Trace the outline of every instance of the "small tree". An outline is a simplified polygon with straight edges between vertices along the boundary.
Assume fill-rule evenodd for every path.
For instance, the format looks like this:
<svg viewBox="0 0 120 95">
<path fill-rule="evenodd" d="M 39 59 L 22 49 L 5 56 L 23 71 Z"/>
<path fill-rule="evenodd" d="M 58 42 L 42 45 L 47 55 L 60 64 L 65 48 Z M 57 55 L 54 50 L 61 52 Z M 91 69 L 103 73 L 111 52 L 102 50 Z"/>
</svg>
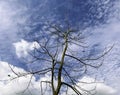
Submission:
<svg viewBox="0 0 120 95">
<path fill-rule="evenodd" d="M 86 52 L 86 51 L 88 47 L 85 43 L 84 45 L 85 35 L 85 33 L 81 32 L 79 28 L 71 27 L 70 24 L 65 25 L 67 26 L 49 24 L 44 27 L 43 31 L 40 31 L 39 38 L 40 39 L 35 39 L 35 40 L 39 46 L 39 48 L 37 48 L 35 47 L 33 52 L 30 53 L 31 57 L 32 55 L 32 59 L 31 63 L 35 63 L 39 64 L 39 68 L 32 70 L 26 74 L 22 74 L 18 76 L 24 76 L 28 74 L 35 75 L 43 75 L 49 72 L 50 76 L 50 81 L 41 81 L 41 87 L 42 89 L 42 83 L 50 84 L 49 85 L 50 87 L 53 95 L 60 95 L 63 89 L 65 93 L 66 91 L 66 95 L 68 95 L 67 92 L 68 91 L 67 88 L 71 88 L 76 94 L 77 95 L 83 95 L 83 92 L 89 94 L 90 94 L 90 91 L 85 90 L 78 86 L 77 83 L 79 82 L 79 78 L 84 74 L 87 72 L 87 68 L 89 67 L 94 68 L 98 68 L 102 65 L 103 61 L 104 60 L 100 60 L 103 59 L 104 55 L 108 53 L 112 48 L 113 47 L 109 47 L 111 48 L 99 54 L 91 55 L 89 55 L 89 51 Z M 43 91 L 41 90 L 41 95 L 43 95 Z M 29 82 L 29 84 L 28 87 L 30 84 Z M 64 90 L 63 88 L 64 86 Z M 82 89 L 82 93 L 81 91 Z"/>
</svg>

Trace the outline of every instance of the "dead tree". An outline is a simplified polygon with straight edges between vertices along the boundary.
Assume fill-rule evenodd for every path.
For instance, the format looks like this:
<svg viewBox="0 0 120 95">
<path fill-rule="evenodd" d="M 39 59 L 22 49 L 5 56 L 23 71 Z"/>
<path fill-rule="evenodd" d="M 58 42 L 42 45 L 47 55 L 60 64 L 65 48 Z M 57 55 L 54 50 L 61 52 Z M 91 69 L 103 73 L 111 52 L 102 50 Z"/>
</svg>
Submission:
<svg viewBox="0 0 120 95">
<path fill-rule="evenodd" d="M 30 74 L 33 76 L 34 75 L 43 75 L 47 73 L 49 73 L 50 79 L 50 81 L 42 81 L 41 83 L 41 87 L 42 89 L 42 84 L 45 83 L 49 85 L 51 89 L 52 93 L 52 95 L 60 95 L 60 93 L 65 92 L 66 92 L 66 95 L 67 95 L 68 88 L 72 89 L 76 94 L 74 95 L 83 95 L 83 93 L 81 92 L 87 93 L 87 95 L 91 94 L 90 93 L 90 91 L 85 90 L 78 86 L 77 84 L 79 81 L 78 79 L 84 74 L 87 72 L 87 68 L 89 67 L 98 69 L 103 63 L 103 57 L 111 50 L 113 46 L 108 49 L 103 51 L 102 53 L 90 56 L 89 57 L 89 52 L 86 53 L 87 48 L 88 48 L 87 44 L 84 43 L 85 37 L 85 33 L 81 32 L 79 29 L 72 27 L 68 24 L 64 27 L 60 25 L 47 24 L 43 30 L 42 32 L 41 30 L 39 35 L 40 35 L 39 39 L 35 39 L 35 40 L 39 46 L 39 48 L 34 47 L 34 52 L 33 50 L 30 54 L 32 57 L 31 63 L 29 64 L 35 64 L 35 63 L 39 64 L 40 67 L 34 70 L 30 71 L 26 74 L 16 75 L 19 77 L 24 76 Z M 43 89 L 41 91 L 41 95 L 43 95 L 42 91 Z M 29 82 L 29 84 L 28 87 L 30 84 Z M 64 90 L 63 88 L 64 86 Z"/>
</svg>

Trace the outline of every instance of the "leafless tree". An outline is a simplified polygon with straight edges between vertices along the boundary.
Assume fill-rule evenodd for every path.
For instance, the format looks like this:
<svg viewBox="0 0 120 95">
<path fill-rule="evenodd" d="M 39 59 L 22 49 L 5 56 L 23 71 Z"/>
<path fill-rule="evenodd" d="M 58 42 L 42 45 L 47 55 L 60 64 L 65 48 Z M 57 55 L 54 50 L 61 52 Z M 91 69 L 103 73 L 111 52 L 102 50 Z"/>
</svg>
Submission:
<svg viewBox="0 0 120 95">
<path fill-rule="evenodd" d="M 35 39 L 35 40 L 39 46 L 39 48 L 37 47 L 34 48 L 34 51 L 30 52 L 31 59 L 30 64 L 35 64 L 35 63 L 39 64 L 39 68 L 38 66 L 37 69 L 29 71 L 28 73 L 24 74 L 16 74 L 12 68 L 10 69 L 17 75 L 16 79 L 17 78 L 28 75 L 28 74 L 35 75 L 43 75 L 47 73 L 49 73 L 50 79 L 50 81 L 41 81 L 41 95 L 45 94 L 43 92 L 42 86 L 44 83 L 51 88 L 52 95 L 60 95 L 61 92 L 66 92 L 66 95 L 67 95 L 68 88 L 72 89 L 76 94 L 74 95 L 83 95 L 82 91 L 83 92 L 88 94 L 84 94 L 86 95 L 91 95 L 90 91 L 83 89 L 76 83 L 80 82 L 79 79 L 82 75 L 86 73 L 88 67 L 97 69 L 98 68 L 103 64 L 103 60 L 105 55 L 111 50 L 113 46 L 112 46 L 108 49 L 109 48 L 106 49 L 102 52 L 98 54 L 93 55 L 89 55 L 88 46 L 88 45 L 84 43 L 86 37 L 84 32 L 81 32 L 79 28 L 72 27 L 70 24 L 66 24 L 66 26 L 59 25 L 53 24 L 49 24 L 49 23 L 44 27 L 43 32 L 41 29 L 39 36 L 40 36 L 39 39 Z M 31 78 L 28 86 L 29 87 L 31 80 Z M 64 86 L 64 90 L 63 88 Z"/>
</svg>

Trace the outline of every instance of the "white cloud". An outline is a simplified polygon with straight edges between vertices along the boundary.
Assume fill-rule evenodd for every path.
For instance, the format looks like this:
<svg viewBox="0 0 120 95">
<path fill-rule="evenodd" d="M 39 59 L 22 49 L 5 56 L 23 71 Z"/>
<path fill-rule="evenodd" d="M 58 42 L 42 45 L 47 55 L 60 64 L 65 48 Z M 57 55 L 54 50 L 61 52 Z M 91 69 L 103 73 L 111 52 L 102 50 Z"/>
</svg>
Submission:
<svg viewBox="0 0 120 95">
<path fill-rule="evenodd" d="M 13 43 L 14 46 L 16 50 L 16 53 L 19 58 L 22 57 L 26 57 L 28 54 L 28 52 L 34 50 L 34 48 L 39 48 L 39 45 L 35 42 L 28 42 L 22 39 L 20 42 Z"/>
<path fill-rule="evenodd" d="M 116 90 L 111 87 L 104 84 L 105 83 L 101 83 L 97 81 L 96 82 L 96 83 L 89 84 L 79 83 L 77 84 L 81 85 L 81 87 L 87 90 L 91 90 L 95 88 L 96 92 L 96 94 L 94 95 L 115 95 L 116 94 Z M 84 77 L 79 81 L 85 82 L 89 82 L 90 83 L 91 82 L 95 82 L 95 79 L 88 77 Z"/>
<path fill-rule="evenodd" d="M 12 22 L 12 16 L 14 15 L 14 11 L 12 11 L 10 6 L 9 6 L 7 2 L 1 1 L 0 2 L 0 28 L 4 29 L 5 27 L 8 28 L 9 26 L 9 29 L 11 25 L 15 25 L 13 24 L 15 23 L 11 24 Z"/>
<path fill-rule="evenodd" d="M 40 95 L 41 93 L 41 81 L 50 81 L 50 79 L 49 74 L 47 74 L 43 77 L 40 78 L 40 80 L 36 81 L 35 77 L 33 76 L 31 80 L 31 84 L 29 85 L 29 89 L 25 91 L 25 89 L 26 89 L 29 83 L 31 76 L 32 75 L 28 75 L 24 77 L 21 77 L 14 79 L 13 78 L 17 77 L 12 71 L 9 66 L 7 62 L 0 61 L 0 73 L 1 71 L 0 76 L 0 95 L 22 95 L 20 94 L 25 95 L 30 95 L 30 93 L 32 93 L 34 95 Z M 50 85 L 47 85 L 47 89 L 46 87 L 46 83 L 42 83 L 42 87 L 44 95 L 53 95 L 51 94 L 50 94 L 49 90 L 51 89 L 48 86 Z M 10 65 L 16 73 L 20 74 L 25 73 L 26 73 L 28 72 L 22 69 L 23 68 L 14 67 Z M 25 92 L 23 93 L 24 90 Z M 29 92 L 30 90 L 31 92 Z M 9 75 L 11 76 L 8 76 Z M 14 80 L 11 80 L 12 79 Z"/>
<path fill-rule="evenodd" d="M 90 45 L 92 44 L 92 45 L 97 43 L 99 46 L 96 48 L 100 49 L 100 48 L 104 49 L 104 47 L 108 46 L 108 44 L 110 45 L 115 44 L 115 45 L 111 51 L 105 56 L 104 64 L 97 70 L 95 71 L 97 72 L 96 74 L 94 70 L 90 72 L 94 72 L 92 74 L 98 75 L 100 80 L 102 78 L 106 79 L 105 81 L 110 85 L 114 87 L 119 90 L 120 89 L 119 82 L 120 76 L 118 72 L 120 72 L 119 65 L 120 67 L 119 63 L 120 57 L 119 59 L 120 51 L 119 53 L 120 47 L 120 1 L 118 0 L 116 2 L 112 2 L 115 4 L 113 4 L 114 6 L 109 10 L 111 10 L 109 18 L 107 19 L 107 23 L 103 24 L 102 24 L 99 26 L 93 27 L 90 29 L 88 29 L 88 31 L 92 31 L 93 35 L 89 36 L 89 38 L 87 40 Z"/>
<path fill-rule="evenodd" d="M 20 77 L 13 80 L 9 80 L 15 77 L 17 76 L 11 71 L 11 70 L 7 62 L 4 62 L 0 61 L 0 73 L 1 71 L 0 76 L 0 95 L 20 95 L 15 93 L 22 93 L 27 87 L 28 86 L 31 75 L 28 75 L 24 77 Z M 40 83 L 35 81 L 35 78 L 34 75 L 31 81 L 33 84 L 32 86 L 31 84 L 29 88 L 33 94 L 33 91 L 35 95 L 39 95 L 40 91 L 40 85 L 39 85 Z M 12 65 L 12 67 L 16 73 L 27 73 L 26 71 L 20 68 L 14 67 Z M 25 93 L 22 94 L 24 95 L 28 95 L 30 94 L 28 90 L 27 89 Z M 9 75 L 11 76 L 8 76 Z"/>
<path fill-rule="evenodd" d="M 16 76 L 11 70 L 7 62 L 2 62 L 1 60 L 0 65 L 0 73 L 1 71 L 0 76 L 0 80 L 1 78 L 0 85 L 0 92 L 1 90 L 0 94 L 3 95 L 13 95 L 11 94 L 15 92 L 15 90 L 17 90 L 19 91 L 21 88 L 18 86 L 14 86 L 19 82 L 15 81 L 10 81 L 11 78 L 16 77 Z M 22 69 L 14 67 L 16 68 L 14 68 L 15 72 L 19 73 L 17 72 L 26 72 Z M 10 76 L 11 77 L 8 76 L 9 74 Z"/>
<path fill-rule="evenodd" d="M 27 87 L 31 76 L 29 75 L 25 77 L 22 77 L 15 79 L 11 81 L 0 81 L 0 95 L 18 95 L 15 93 L 22 93 Z M 81 83 L 77 83 L 77 85 L 79 85 L 83 88 L 87 90 L 90 90 L 94 88 L 95 86 L 96 88 L 96 92 L 98 92 L 94 95 L 116 95 L 116 90 L 108 86 L 103 83 L 86 84 Z M 41 84 L 40 86 L 41 81 L 50 81 L 50 79 L 49 74 L 47 74 L 43 77 L 39 79 L 41 80 L 35 81 L 35 77 L 33 75 L 32 81 L 31 79 L 32 85 L 30 85 L 29 90 L 30 90 L 32 94 L 39 95 L 41 94 L 41 89 L 40 91 Z M 16 77 L 16 76 L 11 70 L 7 62 L 4 62 L 0 61 L 0 79 L 2 80 L 11 79 L 12 77 Z M 84 77 L 79 81 L 86 82 L 94 82 L 94 79 L 89 77 Z M 27 73 L 26 71 L 20 68 L 14 67 L 12 65 L 12 69 L 13 68 L 15 72 L 20 73 L 20 72 L 23 73 Z M 49 87 L 48 87 L 47 91 L 43 94 L 46 95 L 53 95 L 51 94 L 50 94 L 49 89 L 50 91 Z M 43 83 L 42 87 L 43 91 L 44 92 L 46 88 L 46 84 L 47 83 Z M 30 94 L 28 90 L 26 90 L 26 92 L 22 95 L 28 95 Z M 69 89 L 68 93 L 72 94 L 74 92 L 70 89 Z M 7 76 L 10 75 L 10 77 Z M 61 94 L 64 95 L 64 94 L 65 93 Z M 48 86 L 50 85 L 47 85 Z"/>
<path fill-rule="evenodd" d="M 16 26 L 18 22 L 22 22 L 23 21 L 24 22 L 23 18 L 19 16 L 28 9 L 26 8 L 27 7 L 20 4 L 16 4 L 18 3 L 17 0 L 10 0 L 12 1 L 8 0 L 0 0 L 0 28 L 3 30 L 10 29 L 11 30 L 13 27 L 16 29 L 18 27 L 15 27 Z M 26 19 L 25 17 L 24 19 Z M 10 31 L 8 31 L 10 32 L 12 31 Z"/>
<path fill-rule="evenodd" d="M 98 82 L 99 81 L 95 81 L 95 79 L 88 77 L 84 76 L 86 77 L 84 77 L 78 81 L 81 81 L 78 83 L 77 84 L 79 87 L 85 90 L 89 91 L 95 95 L 116 95 L 117 91 L 113 88 L 109 86 L 106 85 L 106 84 Z M 83 90 L 82 90 L 77 87 L 76 88 L 84 95 L 88 95 L 90 94 L 85 94 Z M 73 94 L 71 93 L 75 94 L 74 93 L 71 88 L 70 90 L 69 88 L 68 93 L 69 94 Z M 63 95 L 66 95 L 64 92 Z"/>
<path fill-rule="evenodd" d="M 7 1 L 12 1 L 10 2 L 14 3 L 12 2 L 16 0 L 0 0 L 0 44 L 3 44 L 0 46 L 4 48 L 8 47 L 9 48 L 7 44 L 12 44 L 10 41 L 14 40 L 15 42 L 18 38 L 18 37 L 16 33 L 17 29 L 16 24 L 17 22 L 24 23 L 24 21 L 26 18 L 21 19 L 18 15 L 22 12 L 20 11 L 24 11 L 23 7 L 19 8 L 17 7 L 12 8 L 13 3 L 12 5 Z M 114 14 L 115 17 L 110 18 L 109 24 L 107 24 L 102 27 L 98 27 L 97 29 L 93 29 L 93 31 L 98 32 L 96 33 L 100 32 L 100 34 L 94 36 L 92 40 L 90 38 L 89 42 L 91 43 L 96 42 L 100 42 L 105 45 L 106 44 L 111 43 L 117 40 L 118 40 L 119 43 L 120 28 L 120 24 L 119 22 L 120 14 L 119 16 L 120 11 L 119 7 L 120 3 L 118 2 L 117 1 L 115 8 L 116 12 L 114 12 Z M 23 77 L 19 79 L 19 82 L 17 81 L 10 82 L 9 84 L 6 84 L 6 82 L 3 83 L 0 81 L 0 95 L 13 95 L 16 93 L 14 92 L 19 92 L 26 88 L 25 82 L 26 83 L 28 83 L 28 79 Z M 16 53 L 18 57 L 25 57 L 28 55 L 28 51 L 34 50 L 33 49 L 33 43 L 28 42 L 24 40 L 19 41 L 21 42 L 14 43 L 14 45 L 16 49 Z M 9 73 L 11 76 L 15 76 L 14 75 L 9 68 L 8 64 L 5 62 L 0 62 L 0 80 L 1 80 L 9 78 L 8 75 Z M 103 84 L 98 84 L 98 90 L 99 94 L 97 95 L 104 95 L 106 91 L 107 92 L 112 93 L 115 91 L 113 90 L 107 86 Z M 39 88 L 38 84 L 40 83 L 36 82 L 35 81 L 33 78 L 33 83 L 34 83 L 36 88 Z M 25 71 L 19 68 L 13 68 L 17 71 Z M 49 79 L 49 77 L 45 77 L 40 80 L 44 80 Z M 116 80 L 112 80 L 110 84 L 114 84 Z M 112 92 L 110 92 L 108 91 L 109 88 Z M 77 48 L 74 46 L 72 46 L 72 48 Z M 112 77 L 110 74 L 110 78 Z M 3 49 L 0 48 L 2 51 Z M 118 86 L 119 84 L 115 85 Z M 18 18 L 15 17 L 18 16 Z M 111 13 L 112 14 L 113 16 L 113 13 Z M 105 69 L 107 70 L 106 67 Z M 114 69 L 113 72 L 114 74 Z M 110 0 L 106 0 L 108 1 Z M 7 28 L 7 32 L 6 30 Z M 115 63 L 114 61 L 113 63 Z M 107 81 L 109 81 L 108 79 Z M 22 87 L 23 89 L 21 89 Z M 103 89 L 104 87 L 105 89 Z M 106 88 L 107 90 L 105 90 Z M 38 93 L 37 91 L 36 93 Z M 46 95 L 48 95 L 47 93 Z M 108 95 L 107 93 L 106 95 Z M 109 95 L 111 95 L 110 93 Z M 108 64 L 108 61 L 107 62 Z M 115 75 L 116 77 L 116 74 Z M 86 86 L 85 87 L 86 89 Z"/>
<path fill-rule="evenodd" d="M 13 59 L 17 60 L 17 57 L 15 55 L 16 55 L 14 51 L 13 44 L 15 42 L 19 40 L 20 40 L 20 35 L 18 35 L 18 32 L 19 28 L 18 23 L 23 23 L 21 24 L 25 23 L 26 17 L 22 15 L 26 10 L 26 6 L 23 4 L 19 3 L 18 4 L 19 0 L 0 0 L 0 59 L 6 61 L 6 60 L 11 62 L 12 63 L 17 65 L 18 61 L 17 64 Z M 13 57 L 14 56 L 14 59 Z"/>
<path fill-rule="evenodd" d="M 90 37 L 89 41 L 90 41 L 91 44 L 92 42 L 95 43 L 100 43 L 104 46 L 108 45 L 106 44 L 111 44 L 117 42 L 115 41 L 120 41 L 119 37 L 120 33 L 120 22 L 118 21 L 114 22 L 113 20 L 111 23 L 103 25 L 103 26 L 95 28 L 96 29 L 92 29 L 92 31 L 94 35 Z"/>
</svg>

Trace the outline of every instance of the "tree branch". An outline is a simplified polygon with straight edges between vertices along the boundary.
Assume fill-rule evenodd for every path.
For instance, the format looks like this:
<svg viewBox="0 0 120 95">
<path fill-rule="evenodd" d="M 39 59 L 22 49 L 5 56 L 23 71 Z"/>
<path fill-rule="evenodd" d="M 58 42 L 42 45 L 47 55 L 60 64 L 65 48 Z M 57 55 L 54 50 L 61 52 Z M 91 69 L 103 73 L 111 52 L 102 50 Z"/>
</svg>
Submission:
<svg viewBox="0 0 120 95">
<path fill-rule="evenodd" d="M 62 82 L 62 84 L 67 86 L 71 88 L 77 95 L 82 95 L 76 88 L 69 84 L 64 82 Z"/>
</svg>

